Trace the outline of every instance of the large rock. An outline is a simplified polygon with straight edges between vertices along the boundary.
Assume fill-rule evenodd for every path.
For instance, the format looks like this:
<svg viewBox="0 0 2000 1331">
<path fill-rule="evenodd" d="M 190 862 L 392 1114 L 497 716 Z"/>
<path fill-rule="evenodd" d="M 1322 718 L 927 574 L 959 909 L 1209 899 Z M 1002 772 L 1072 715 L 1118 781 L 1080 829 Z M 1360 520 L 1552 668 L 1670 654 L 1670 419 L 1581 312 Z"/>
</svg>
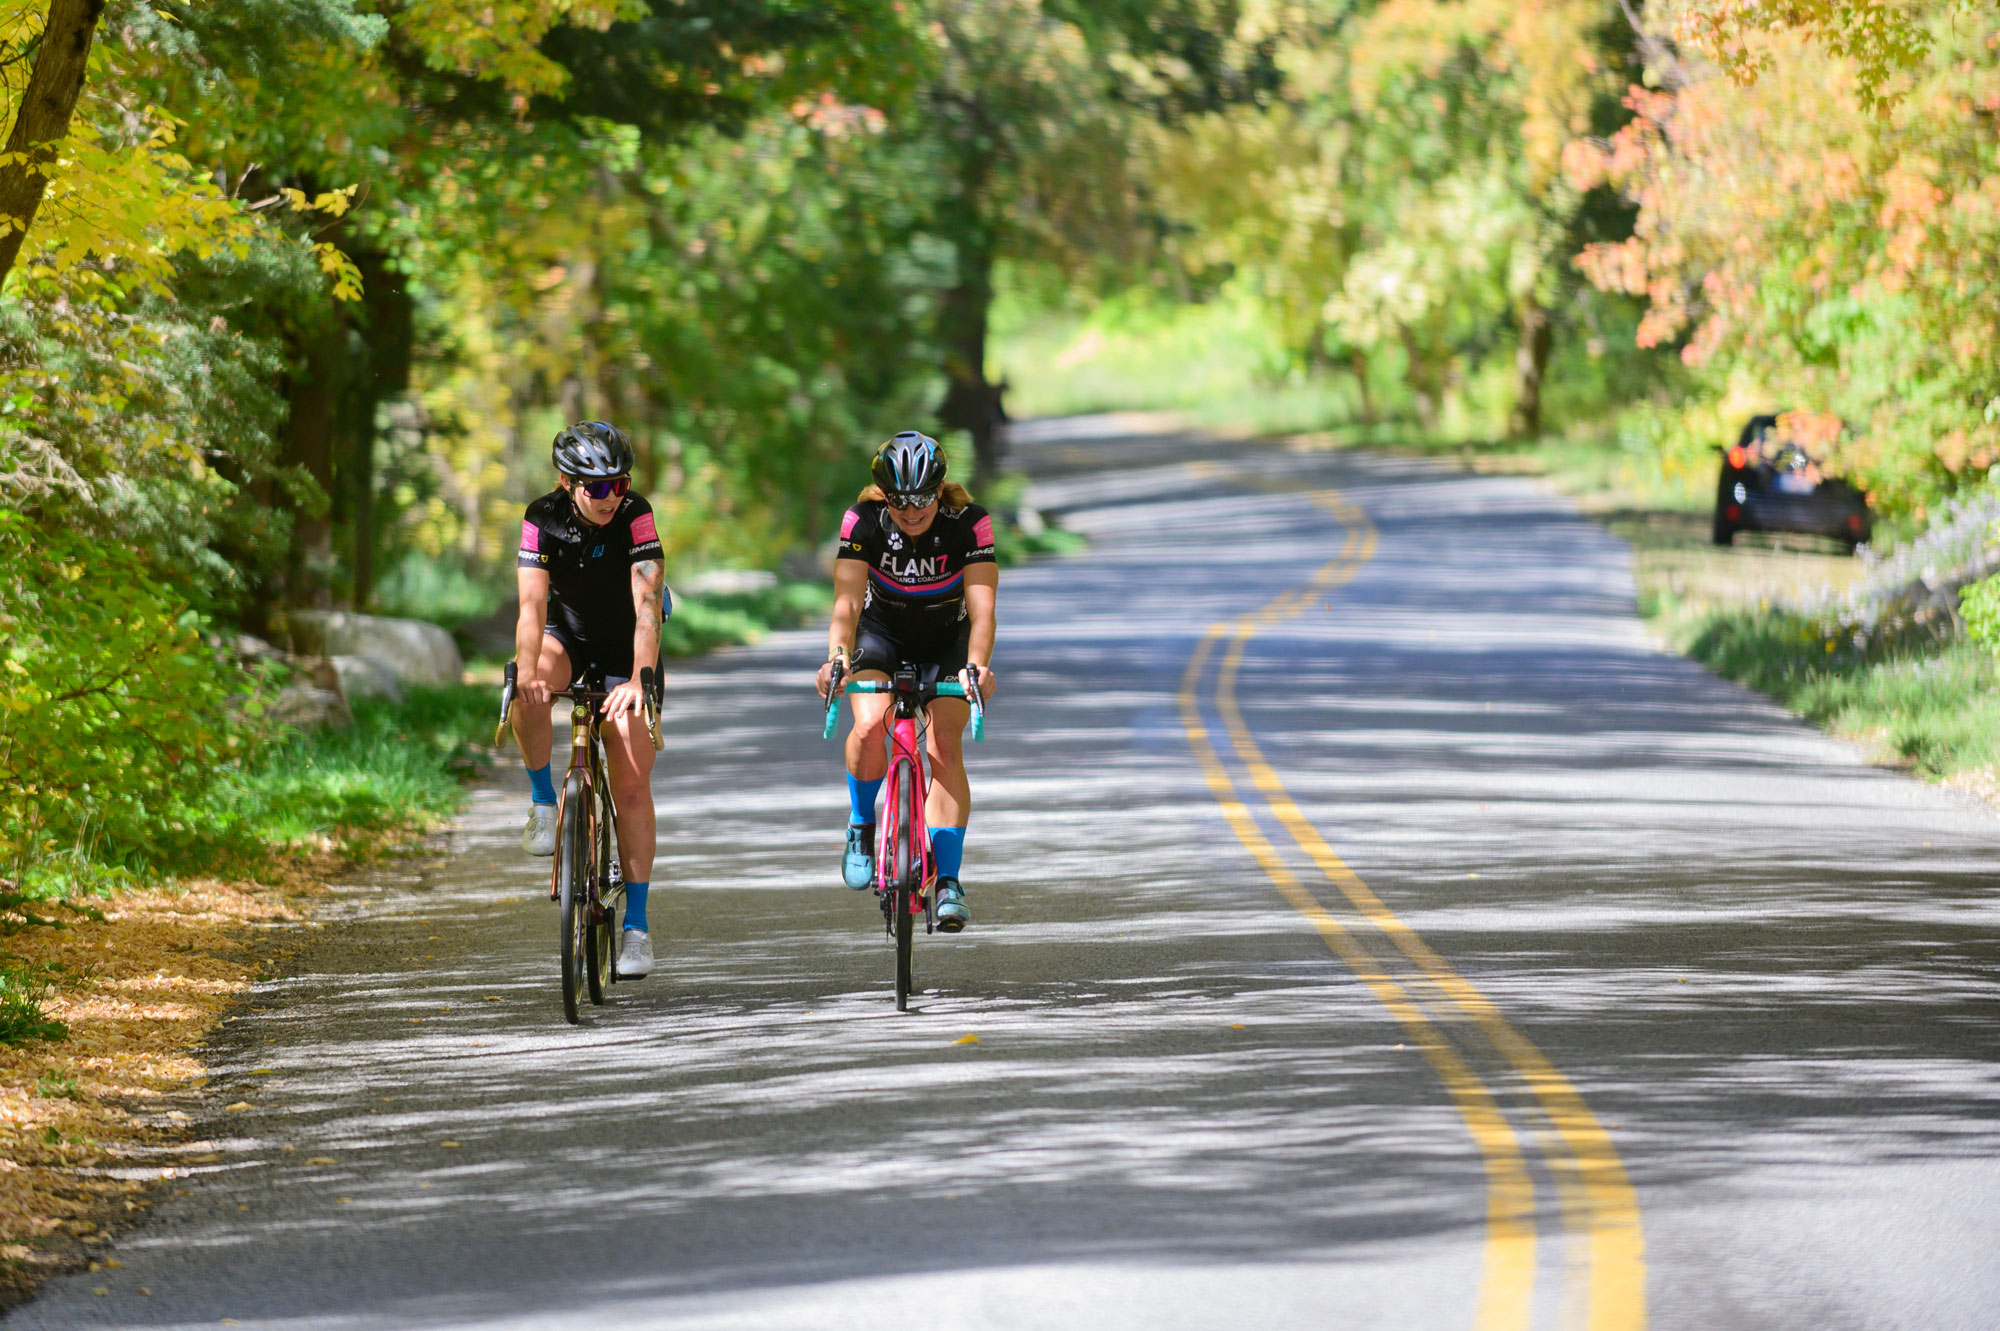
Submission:
<svg viewBox="0 0 2000 1331">
<path fill-rule="evenodd" d="M 303 655 L 368 658 L 386 668 L 402 684 L 455 684 L 460 682 L 464 663 L 449 632 L 423 621 L 338 612 L 301 611 L 291 615 L 294 648 Z"/>
<path fill-rule="evenodd" d="M 271 724 L 306 730 L 328 726 L 344 730 L 354 724 L 347 704 L 339 692 L 303 684 L 295 684 L 282 690 L 271 699 L 263 716 Z"/>
<path fill-rule="evenodd" d="M 337 655 L 329 658 L 338 678 L 341 693 L 350 703 L 368 698 L 385 698 L 393 702 L 402 700 L 401 682 L 393 670 L 375 657 L 363 656 Z"/>
</svg>

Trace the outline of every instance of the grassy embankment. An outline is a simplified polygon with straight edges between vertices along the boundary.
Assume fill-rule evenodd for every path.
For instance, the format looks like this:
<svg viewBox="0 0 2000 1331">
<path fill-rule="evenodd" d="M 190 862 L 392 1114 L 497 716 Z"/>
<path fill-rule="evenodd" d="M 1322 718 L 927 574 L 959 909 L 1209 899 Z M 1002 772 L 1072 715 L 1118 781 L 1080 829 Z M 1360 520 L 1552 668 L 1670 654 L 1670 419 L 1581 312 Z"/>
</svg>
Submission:
<svg viewBox="0 0 2000 1331">
<path fill-rule="evenodd" d="M 1705 455 L 1677 460 L 1646 444 L 1621 442 L 1604 429 L 1521 443 L 1488 443 L 1494 416 L 1478 383 L 1426 439 L 1406 423 L 1363 427 L 1351 423 L 1358 405 L 1353 386 L 1290 381 L 1263 373 L 1269 354 L 1254 323 L 1221 306 L 1166 327 L 1142 327 L 1123 337 L 1055 318 L 1008 328 L 999 355 L 1017 385 L 1012 408 L 1023 416 L 1110 410 L 1175 410 L 1190 422 L 1242 435 L 1302 435 L 1315 446 L 1410 450 L 1454 460 L 1470 469 L 1543 476 L 1632 547 L 1640 612 L 1663 641 L 1722 675 L 1764 693 L 1814 723 L 1859 743 L 1875 760 L 2000 798 L 2000 658 L 1971 642 L 1903 638 L 1856 648 L 1851 636 L 1812 608 L 1847 587 L 1862 571 L 1862 563 L 1810 538 L 1740 535 L 1734 548 L 1715 548 L 1708 536 L 1716 464 Z"/>
<path fill-rule="evenodd" d="M 1735 547 L 1719 548 L 1708 541 L 1713 480 L 1704 476 L 1691 495 L 1664 485 L 1634 502 L 1632 491 L 1604 486 L 1603 474 L 1577 462 L 1573 446 L 1547 446 L 1529 453 L 1539 470 L 1632 547 L 1641 612 L 1662 640 L 1721 675 L 1766 694 L 1807 720 L 1860 744 L 1874 760 L 1989 796 L 1995 794 L 1994 767 L 2000 760 L 2000 658 L 1973 642 L 1912 636 L 1890 637 L 1857 647 L 1852 634 L 1821 606 L 1864 574 L 1862 562 L 1810 538 L 1739 535 Z M 1600 456 L 1614 446 L 1595 443 Z"/>
</svg>

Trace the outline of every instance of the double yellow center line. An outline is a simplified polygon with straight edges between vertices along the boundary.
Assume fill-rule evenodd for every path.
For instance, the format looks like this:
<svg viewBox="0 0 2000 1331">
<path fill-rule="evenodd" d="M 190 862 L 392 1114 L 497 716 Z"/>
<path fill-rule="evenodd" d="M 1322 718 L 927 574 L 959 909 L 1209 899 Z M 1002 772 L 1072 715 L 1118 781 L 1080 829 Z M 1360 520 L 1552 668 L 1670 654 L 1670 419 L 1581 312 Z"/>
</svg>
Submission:
<svg viewBox="0 0 2000 1331">
<path fill-rule="evenodd" d="M 1334 490 L 1312 495 L 1345 529 L 1342 550 L 1306 583 L 1247 615 L 1209 627 L 1187 666 L 1178 695 L 1184 726 L 1206 782 L 1235 834 L 1284 897 L 1403 1027 L 1439 1077 L 1484 1160 L 1487 1194 L 1483 1273 L 1473 1324 L 1476 1331 L 1526 1331 L 1532 1320 L 1538 1244 L 1534 1179 L 1521 1135 L 1474 1064 L 1483 1054 L 1432 1015 L 1437 1008 L 1478 1032 L 1485 1046 L 1506 1065 L 1509 1082 L 1531 1091 L 1538 1115 L 1531 1137 L 1557 1186 L 1566 1239 L 1564 1326 L 1585 1331 L 1641 1331 L 1646 1321 L 1642 1233 L 1636 1197 L 1607 1132 L 1568 1080 L 1474 987 L 1380 900 L 1304 816 L 1257 744 L 1237 702 L 1237 680 L 1247 648 L 1259 633 L 1297 615 L 1354 578 L 1375 554 L 1378 533 L 1362 509 Z M 1213 687 L 1214 706 L 1257 799 L 1345 903 L 1361 933 L 1327 909 L 1266 835 L 1210 737 L 1199 693 L 1219 646 L 1224 649 Z M 1384 940 L 1415 970 L 1399 978 L 1362 939 Z"/>
</svg>

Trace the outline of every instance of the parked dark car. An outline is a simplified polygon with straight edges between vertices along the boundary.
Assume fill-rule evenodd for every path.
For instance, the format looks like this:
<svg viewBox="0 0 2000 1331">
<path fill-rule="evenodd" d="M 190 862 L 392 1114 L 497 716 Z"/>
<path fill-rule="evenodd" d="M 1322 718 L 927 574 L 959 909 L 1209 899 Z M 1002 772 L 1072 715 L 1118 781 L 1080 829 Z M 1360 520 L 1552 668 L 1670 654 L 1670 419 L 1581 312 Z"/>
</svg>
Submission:
<svg viewBox="0 0 2000 1331">
<path fill-rule="evenodd" d="M 1714 544 L 1729 546 L 1738 531 L 1789 532 L 1821 535 L 1842 541 L 1849 550 L 1871 538 L 1872 518 L 1864 495 L 1847 481 L 1825 475 L 1820 461 L 1797 443 L 1778 436 L 1776 415 L 1757 415 L 1746 424 L 1736 445 L 1724 450 L 1713 522 Z"/>
</svg>

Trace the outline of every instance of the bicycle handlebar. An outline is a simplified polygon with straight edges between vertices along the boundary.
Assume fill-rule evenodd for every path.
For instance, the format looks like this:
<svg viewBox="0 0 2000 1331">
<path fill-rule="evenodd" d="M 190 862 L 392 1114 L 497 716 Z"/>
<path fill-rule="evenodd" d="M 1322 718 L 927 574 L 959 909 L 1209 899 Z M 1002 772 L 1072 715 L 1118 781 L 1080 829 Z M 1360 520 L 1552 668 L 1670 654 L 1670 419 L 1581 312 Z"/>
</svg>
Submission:
<svg viewBox="0 0 2000 1331">
<path fill-rule="evenodd" d="M 664 742 L 659 729 L 659 709 L 655 697 L 654 670 L 648 666 L 640 671 L 644 715 L 650 738 L 656 751 L 663 750 Z M 509 727 L 512 706 L 518 695 L 518 668 L 516 662 L 508 662 L 504 668 L 500 716 L 492 744 L 500 746 Z M 601 702 L 610 695 L 607 691 L 582 689 L 573 685 L 564 689 L 551 691 L 551 700 L 562 699 L 584 703 Z"/>
<path fill-rule="evenodd" d="M 856 681 L 847 683 L 844 688 L 838 687 L 839 674 L 837 670 L 835 680 L 836 686 L 827 700 L 826 717 L 822 737 L 829 740 L 833 738 L 837 724 L 839 698 L 844 694 L 886 694 L 895 692 L 893 681 Z M 924 691 L 935 697 L 967 699 L 972 705 L 972 731 L 975 742 L 984 742 L 983 702 L 979 697 L 976 686 L 971 690 L 956 682 L 942 681 Z"/>
</svg>

